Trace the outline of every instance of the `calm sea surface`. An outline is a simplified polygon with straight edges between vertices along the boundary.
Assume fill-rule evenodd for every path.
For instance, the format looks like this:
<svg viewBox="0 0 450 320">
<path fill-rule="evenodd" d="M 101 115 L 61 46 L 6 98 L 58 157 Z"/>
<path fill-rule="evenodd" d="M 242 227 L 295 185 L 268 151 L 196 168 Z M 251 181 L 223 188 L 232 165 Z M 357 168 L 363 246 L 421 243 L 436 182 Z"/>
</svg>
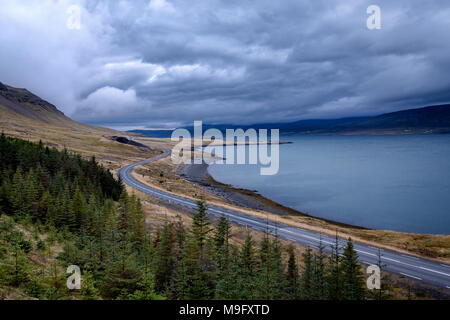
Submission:
<svg viewBox="0 0 450 320">
<path fill-rule="evenodd" d="M 450 135 L 404 135 L 400 136 L 296 136 L 282 137 L 281 141 L 291 141 L 295 143 L 280 146 L 280 168 L 277 175 L 269 176 L 261 176 L 257 165 L 211 165 L 208 170 L 216 180 L 239 187 L 258 191 L 263 195 L 282 204 L 318 217 L 371 228 L 410 232 L 440 234 L 450 234 Z"/>
</svg>

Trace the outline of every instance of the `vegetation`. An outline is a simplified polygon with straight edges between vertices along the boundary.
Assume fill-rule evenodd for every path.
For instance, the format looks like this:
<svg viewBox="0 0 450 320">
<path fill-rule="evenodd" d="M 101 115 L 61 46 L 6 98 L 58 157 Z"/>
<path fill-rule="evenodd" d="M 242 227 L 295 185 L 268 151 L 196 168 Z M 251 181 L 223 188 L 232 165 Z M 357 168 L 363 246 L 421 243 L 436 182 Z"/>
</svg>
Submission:
<svg viewBox="0 0 450 320">
<path fill-rule="evenodd" d="M 315 254 L 309 248 L 303 256 L 303 269 L 300 270 L 293 248 L 284 249 L 276 235 L 266 233 L 260 244 L 256 246 L 250 232 L 241 248 L 230 242 L 231 225 L 225 217 L 220 218 L 215 227 L 208 220 L 206 203 L 200 202 L 191 227 L 187 229 L 180 219 L 151 232 L 146 227 L 144 213 L 138 198 L 125 192 L 121 182 L 116 180 L 109 171 L 98 165 L 94 158 L 88 161 L 66 150 L 60 151 L 2 135 L 0 140 L 0 287 L 18 288 L 29 296 L 42 299 L 82 298 L 87 299 L 230 299 L 363 299 L 367 297 L 360 267 L 356 261 L 357 256 L 350 239 L 341 257 L 338 248 L 327 259 L 322 246 Z M 80 292 L 70 293 L 65 285 L 66 275 L 63 271 L 71 264 L 81 267 L 83 280 Z M 36 263 L 36 253 L 51 255 L 57 244 L 61 247 L 56 260 L 51 260 L 51 268 Z"/>
</svg>

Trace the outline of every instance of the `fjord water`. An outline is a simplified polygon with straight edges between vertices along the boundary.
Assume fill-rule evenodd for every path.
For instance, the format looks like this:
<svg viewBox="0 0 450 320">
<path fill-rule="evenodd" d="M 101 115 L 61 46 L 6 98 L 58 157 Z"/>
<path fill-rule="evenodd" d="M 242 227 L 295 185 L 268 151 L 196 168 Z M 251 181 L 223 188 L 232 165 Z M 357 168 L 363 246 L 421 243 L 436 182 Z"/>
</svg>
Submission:
<svg viewBox="0 0 450 320">
<path fill-rule="evenodd" d="M 399 135 L 395 136 L 294 136 L 282 137 L 281 141 L 292 141 L 293 144 L 280 145 L 280 168 L 278 174 L 271 176 L 261 176 L 258 165 L 236 165 L 214 164 L 209 167 L 209 173 L 218 181 L 238 187 L 257 191 L 264 196 L 284 205 L 317 217 L 370 228 L 419 233 L 440 234 L 450 234 L 450 135 Z"/>
</svg>

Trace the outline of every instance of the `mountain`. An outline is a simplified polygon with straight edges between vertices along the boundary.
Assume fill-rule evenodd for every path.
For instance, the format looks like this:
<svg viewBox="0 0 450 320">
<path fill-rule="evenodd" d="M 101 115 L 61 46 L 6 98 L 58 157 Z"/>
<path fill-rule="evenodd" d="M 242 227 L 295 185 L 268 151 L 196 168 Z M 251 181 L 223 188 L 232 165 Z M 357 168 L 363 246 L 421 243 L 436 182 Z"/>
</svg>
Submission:
<svg viewBox="0 0 450 320">
<path fill-rule="evenodd" d="M 286 131 L 294 133 L 341 134 L 355 134 L 359 133 L 376 134 L 390 134 L 432 133 L 446 133 L 450 132 L 450 104 L 431 106 L 421 108 L 404 110 L 370 117 L 348 118 L 324 120 L 304 120 L 283 125 L 280 127 Z"/>
<path fill-rule="evenodd" d="M 25 89 L 14 88 L 0 82 L 0 131 L 10 136 L 36 142 L 41 140 L 47 145 L 61 149 L 65 147 L 86 156 L 94 155 L 101 161 L 109 164 L 113 163 L 116 168 L 121 167 L 121 161 L 128 161 L 137 157 L 141 159 L 148 156 L 149 150 L 143 145 L 136 143 L 129 143 L 127 139 L 123 137 L 124 133 L 111 129 L 79 123 L 69 118 L 54 105 Z"/>
<path fill-rule="evenodd" d="M 236 125 L 217 125 L 217 126 L 205 124 L 202 126 L 204 131 L 210 128 L 215 128 L 220 130 L 224 133 L 227 128 L 232 129 L 241 128 L 245 130 L 249 128 L 266 129 L 280 129 L 281 133 L 285 135 L 294 134 L 387 134 L 450 133 L 450 104 L 445 104 L 414 109 L 409 109 L 375 116 L 361 117 L 354 117 L 334 119 L 315 119 L 303 120 L 287 123 L 271 123 L 247 125 L 242 126 Z M 140 133 L 152 137 L 171 137 L 171 131 L 157 130 L 133 130 L 132 132 Z M 193 132 L 193 127 L 186 127 L 191 133 Z"/>
<path fill-rule="evenodd" d="M 54 105 L 42 99 L 26 89 L 16 88 L 6 85 L 0 82 L 0 129 L 14 132 L 21 137 L 30 136 L 40 131 L 44 128 L 50 131 L 55 128 L 78 132 L 104 134 L 117 134 L 117 131 L 105 128 L 82 124 L 69 118 Z"/>
<path fill-rule="evenodd" d="M 58 110 L 55 106 L 40 98 L 25 89 L 14 88 L 0 83 L 0 105 L 9 110 L 23 116 L 46 122 L 56 119 L 61 120 L 68 120 L 63 113 Z"/>
<path fill-rule="evenodd" d="M 99 127 L 85 125 L 77 122 L 64 115 L 64 113 L 58 110 L 56 106 L 40 98 L 26 89 L 15 88 L 4 84 L 0 82 L 0 123 L 7 125 L 16 124 L 21 126 L 23 122 L 31 121 L 37 123 L 59 127 L 91 130 L 95 128 L 100 129 Z"/>
</svg>

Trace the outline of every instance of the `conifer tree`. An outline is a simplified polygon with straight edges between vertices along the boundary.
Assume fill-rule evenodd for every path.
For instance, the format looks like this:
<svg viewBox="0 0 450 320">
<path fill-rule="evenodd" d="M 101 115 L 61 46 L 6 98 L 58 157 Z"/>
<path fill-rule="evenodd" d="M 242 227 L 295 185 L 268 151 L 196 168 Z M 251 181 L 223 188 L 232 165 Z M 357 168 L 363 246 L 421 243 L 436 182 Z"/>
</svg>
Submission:
<svg viewBox="0 0 450 320">
<path fill-rule="evenodd" d="M 286 275 L 286 295 L 287 299 L 291 299 L 295 300 L 300 299 L 300 286 L 299 271 L 293 246 L 289 246 L 287 250 L 288 254 L 288 259 Z"/>
<path fill-rule="evenodd" d="M 353 244 L 351 238 L 349 238 L 346 246 L 343 253 L 342 263 L 343 289 L 343 293 L 344 299 L 351 300 L 360 300 L 364 299 L 365 295 L 365 284 L 363 275 L 360 264 L 357 261 L 358 257 L 357 253 L 354 249 Z"/>
<path fill-rule="evenodd" d="M 231 226 L 228 220 L 223 216 L 219 220 L 218 226 L 217 226 L 214 238 L 215 246 L 216 272 L 216 277 L 217 281 L 216 285 L 215 296 L 218 299 L 226 297 L 227 295 L 226 291 L 230 289 L 231 276 L 230 263 L 230 251 L 229 241 Z"/>
<path fill-rule="evenodd" d="M 313 262 L 314 268 L 313 272 L 312 293 L 312 297 L 316 300 L 322 300 L 326 299 L 326 278 L 325 280 L 326 275 L 326 271 L 324 247 L 320 240 L 317 253 L 314 254 L 314 264 Z"/>
<path fill-rule="evenodd" d="M 313 291 L 312 293 L 313 285 L 313 271 L 314 273 L 313 256 L 312 251 L 310 247 L 309 248 L 308 246 L 303 254 L 303 269 L 300 280 L 301 282 L 302 294 L 302 298 L 306 300 L 314 299 L 313 298 Z"/>
<path fill-rule="evenodd" d="M 42 222 L 46 222 L 49 215 L 49 210 L 53 203 L 53 198 L 49 191 L 45 191 L 39 203 L 36 218 L 37 220 Z"/>
<path fill-rule="evenodd" d="M 76 231 L 77 227 L 77 218 L 75 214 L 71 209 L 71 201 L 70 194 L 68 189 L 65 189 L 63 195 L 60 212 L 59 213 L 59 218 L 60 226 L 70 231 Z"/>
<path fill-rule="evenodd" d="M 258 281 L 256 289 L 257 289 L 257 298 L 264 300 L 268 300 L 271 293 L 270 294 L 271 268 L 271 245 L 269 237 L 268 230 L 266 229 L 263 239 L 260 244 L 259 253 L 259 260 Z"/>
<path fill-rule="evenodd" d="M 101 290 L 103 295 L 109 298 L 116 298 L 122 294 L 128 295 L 136 291 L 139 287 L 139 282 L 141 281 L 142 277 L 135 255 L 132 251 L 131 246 L 125 241 L 121 241 L 119 250 L 116 254 L 115 259 L 108 262 L 105 272 L 105 277 L 101 286 Z"/>
<path fill-rule="evenodd" d="M 21 167 L 18 167 L 13 177 L 12 183 L 12 187 L 10 196 L 10 200 L 14 214 L 18 218 L 23 218 L 27 214 L 25 205 L 25 199 L 23 191 L 24 186 L 23 175 Z"/>
<path fill-rule="evenodd" d="M 202 252 L 205 247 L 206 241 L 209 234 L 212 230 L 209 223 L 207 213 L 206 214 L 207 209 L 207 205 L 201 201 L 197 201 L 197 211 L 193 217 L 192 230 L 191 232 L 195 241 L 197 242 L 197 245 Z"/>
<path fill-rule="evenodd" d="M 377 265 L 380 271 L 380 288 L 378 289 L 374 289 L 371 293 L 371 297 L 377 300 L 388 300 L 392 298 L 390 280 L 389 276 L 384 272 L 385 265 L 382 261 L 382 256 L 381 249 L 378 249 L 377 256 Z"/>
<path fill-rule="evenodd" d="M 11 264 L 11 268 L 9 274 L 9 283 L 14 286 L 18 286 L 29 281 L 30 277 L 29 272 L 29 266 L 25 255 L 19 244 L 15 244 L 13 247 L 13 251 Z"/>
<path fill-rule="evenodd" d="M 74 216 L 75 222 L 75 223 L 78 227 L 83 225 L 85 223 L 86 217 L 86 206 L 84 198 L 78 186 L 77 186 L 74 193 L 71 203 L 70 207 L 71 215 Z"/>
<path fill-rule="evenodd" d="M 254 243 L 250 233 L 248 231 L 246 239 L 241 249 L 240 256 L 240 260 L 239 277 L 237 283 L 238 285 L 239 299 L 256 299 L 257 264 L 254 249 Z"/>
<path fill-rule="evenodd" d="M 31 215 L 32 217 L 36 216 L 37 212 L 38 192 L 38 182 L 35 173 L 31 168 L 26 176 L 26 179 L 24 183 L 24 207 L 26 211 L 26 214 Z"/>
<path fill-rule="evenodd" d="M 174 257 L 175 241 L 175 237 L 173 224 L 170 223 L 166 223 L 163 228 L 160 232 L 159 237 L 160 238 L 155 249 L 154 263 L 155 277 L 155 287 L 158 292 L 165 292 L 169 287 L 170 281 L 174 271 L 175 265 Z"/>
<path fill-rule="evenodd" d="M 286 285 L 284 275 L 284 266 L 282 256 L 282 251 L 281 244 L 276 233 L 274 238 L 271 243 L 270 258 L 271 271 L 270 280 L 270 287 L 271 295 L 268 297 L 271 299 L 285 299 L 284 289 Z"/>
<path fill-rule="evenodd" d="M 138 250 L 142 250 L 143 245 L 145 240 L 146 227 L 145 226 L 145 215 L 142 209 L 141 201 L 133 194 L 130 199 L 130 203 L 131 205 L 129 209 L 131 212 L 131 220 L 132 228 L 131 233 L 132 231 L 132 240 L 137 251 Z"/>
<path fill-rule="evenodd" d="M 184 276 L 183 274 L 185 297 L 187 299 L 202 300 L 211 298 L 213 293 L 213 287 L 211 270 L 208 269 L 207 258 L 203 249 L 199 245 L 198 239 L 192 233 L 187 239 L 183 250 L 183 254 Z"/>
<path fill-rule="evenodd" d="M 328 264 L 326 275 L 327 299 L 332 300 L 341 300 L 343 295 L 342 290 L 343 290 L 342 279 L 341 261 L 340 252 L 339 241 L 338 236 L 336 231 L 335 243 L 331 247 L 331 254 L 329 255 Z"/>
<path fill-rule="evenodd" d="M 228 243 L 230 235 L 231 226 L 228 220 L 225 216 L 223 216 L 219 218 L 219 221 L 216 230 L 215 229 L 214 242 L 216 251 L 220 250 L 223 246 L 228 246 Z"/>
<path fill-rule="evenodd" d="M 168 298 L 173 299 L 177 299 L 181 300 L 185 299 L 186 293 L 185 286 L 187 282 L 185 278 L 186 272 L 184 255 L 184 246 L 186 237 L 186 233 L 183 222 L 180 216 L 177 216 L 177 221 L 175 224 L 175 236 L 174 259 L 174 267 L 173 274 L 170 280 L 170 289 L 168 293 Z"/>
</svg>

